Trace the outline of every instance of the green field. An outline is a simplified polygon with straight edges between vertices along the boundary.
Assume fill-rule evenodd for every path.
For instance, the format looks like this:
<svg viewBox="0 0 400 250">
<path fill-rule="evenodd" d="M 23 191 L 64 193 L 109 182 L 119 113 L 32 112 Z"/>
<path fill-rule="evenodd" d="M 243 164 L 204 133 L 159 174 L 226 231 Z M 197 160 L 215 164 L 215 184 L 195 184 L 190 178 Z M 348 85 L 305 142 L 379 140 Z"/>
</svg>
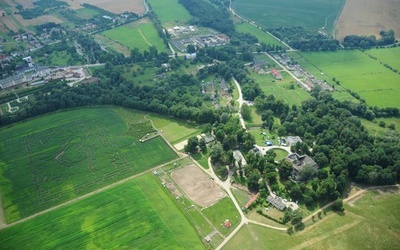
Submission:
<svg viewBox="0 0 400 250">
<path fill-rule="evenodd" d="M 165 0 L 161 1 L 157 0 L 148 0 L 148 3 L 151 5 L 152 9 L 156 14 L 160 20 L 164 25 L 167 24 L 168 26 L 172 26 L 175 24 L 183 24 L 187 23 L 190 19 L 191 17 L 189 13 L 182 5 L 178 3 L 178 0 Z"/>
<path fill-rule="evenodd" d="M 156 128 L 160 130 L 165 138 L 172 144 L 180 142 L 189 138 L 189 137 L 199 135 L 201 132 L 201 128 L 197 126 L 189 124 L 179 120 L 171 118 L 167 118 L 156 114 L 150 114 L 147 118 L 151 120 Z"/>
<path fill-rule="evenodd" d="M 349 89 L 359 94 L 361 98 L 364 98 L 369 106 L 388 107 L 400 107 L 400 84 L 400 75 L 388 69 L 381 64 L 364 53 L 357 50 L 347 51 L 342 51 L 333 52 L 305 52 L 300 53 L 308 63 L 303 65 L 299 60 L 300 64 L 316 76 L 321 74 L 315 72 L 317 69 L 325 75 L 318 78 L 326 79 L 331 82 L 333 78 L 336 78 L 344 88 Z"/>
<path fill-rule="evenodd" d="M 178 208 L 176 203 L 170 196 L 167 190 L 163 188 L 158 179 L 151 175 L 144 175 L 133 180 L 107 190 L 77 202 L 39 216 L 22 223 L 0 231 L 0 244 L 2 249 L 141 249 L 204 249 L 201 241 L 187 219 Z"/>
<path fill-rule="evenodd" d="M 400 131 L 400 119 L 398 118 L 377 118 L 372 121 L 369 121 L 365 119 L 360 119 L 362 124 L 366 129 L 369 133 L 370 135 L 375 136 L 383 136 L 391 131 L 392 130 L 387 127 L 391 124 L 394 124 L 395 126 L 396 131 Z M 385 127 L 383 127 L 379 126 L 379 123 L 383 121 L 385 123 Z"/>
<path fill-rule="evenodd" d="M 247 128 L 250 127 L 261 127 L 263 122 L 261 118 L 261 115 L 257 113 L 256 108 L 254 107 L 250 107 L 251 112 L 251 116 L 249 120 L 245 120 L 245 124 Z"/>
<path fill-rule="evenodd" d="M 235 25 L 236 30 L 243 33 L 249 33 L 255 36 L 259 41 L 259 43 L 271 44 L 285 47 L 285 45 L 284 45 L 272 36 L 264 31 L 261 30 L 256 27 L 255 26 L 245 22 L 238 24 Z"/>
<path fill-rule="evenodd" d="M 336 18 L 340 12 L 343 0 L 297 0 L 299 1 L 287 0 L 278 1 L 270 0 L 236 0 L 231 3 L 233 8 L 237 14 L 245 18 L 256 22 L 265 28 L 287 27 L 300 26 L 315 31 L 322 27 L 329 32 L 332 33 L 334 28 L 333 26 Z"/>
<path fill-rule="evenodd" d="M 397 207 L 400 201 L 400 197 L 397 193 L 387 193 L 381 194 L 377 192 L 368 192 L 364 197 L 354 203 L 354 206 L 346 205 L 344 215 L 339 215 L 330 211 L 320 222 L 317 217 L 315 225 L 307 227 L 302 231 L 291 236 L 286 233 L 250 224 L 242 227 L 238 233 L 225 245 L 224 249 L 235 249 L 237 245 L 242 249 L 265 249 L 265 245 L 269 249 L 288 249 L 292 248 L 301 249 L 400 249 L 400 243 L 399 237 L 400 233 L 400 211 Z"/>
<path fill-rule="evenodd" d="M 275 150 L 271 150 L 276 154 L 275 159 L 276 161 L 280 161 L 284 159 L 288 156 L 288 152 L 284 151 L 286 150 L 278 149 L 273 149 Z"/>
<path fill-rule="evenodd" d="M 396 69 L 400 72 L 400 62 L 399 58 L 400 54 L 400 47 L 395 47 L 395 48 L 375 49 L 367 50 L 365 53 L 373 56 L 377 58 L 378 61 L 384 63 L 382 64 L 387 64 Z"/>
<path fill-rule="evenodd" d="M 240 216 L 233 203 L 229 197 L 225 197 L 217 203 L 203 210 L 204 215 L 211 221 L 222 234 L 226 236 L 239 224 L 240 220 Z M 226 228 L 222 225 L 227 219 L 230 221 L 232 226 L 230 228 Z"/>
<path fill-rule="evenodd" d="M 90 19 L 98 15 L 100 15 L 101 14 L 93 9 L 87 8 L 83 8 L 75 10 L 77 16 L 83 19 Z"/>
<path fill-rule="evenodd" d="M 303 101 L 309 99 L 310 97 L 309 93 L 302 89 L 296 82 L 289 74 L 285 72 L 281 72 L 283 79 L 281 80 L 276 80 L 271 74 L 261 75 L 255 72 L 251 72 L 251 76 L 259 85 L 266 95 L 270 95 L 270 94 L 274 95 L 277 100 L 281 100 L 290 105 L 296 105 L 300 106 Z"/>
<path fill-rule="evenodd" d="M 6 217 L 8 222 L 15 221 L 71 199 L 82 195 L 158 165 L 169 161 L 177 157 L 160 136 L 142 143 L 138 142 L 140 138 L 154 130 L 149 122 L 145 120 L 142 113 L 137 114 L 121 109 L 104 108 L 102 109 L 81 109 L 51 114 L 6 128 L 0 130 L 0 175 L 2 199 Z"/>
<path fill-rule="evenodd" d="M 159 36 L 155 28 L 152 23 L 145 21 L 147 22 L 134 22 L 121 26 L 102 32 L 101 34 L 110 39 L 122 45 L 127 47 L 131 50 L 137 48 L 141 51 L 148 50 L 150 46 L 155 46 L 159 52 L 167 52 L 168 50 L 162 40 Z"/>
</svg>

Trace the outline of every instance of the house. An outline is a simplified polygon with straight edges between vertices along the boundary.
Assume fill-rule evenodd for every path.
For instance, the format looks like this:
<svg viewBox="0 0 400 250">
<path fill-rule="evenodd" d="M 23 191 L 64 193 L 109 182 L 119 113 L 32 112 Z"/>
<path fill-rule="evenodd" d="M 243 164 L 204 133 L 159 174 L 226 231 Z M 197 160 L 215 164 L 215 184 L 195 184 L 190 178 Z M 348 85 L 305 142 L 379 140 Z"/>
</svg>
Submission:
<svg viewBox="0 0 400 250">
<path fill-rule="evenodd" d="M 185 58 L 188 59 L 195 59 L 197 55 L 198 54 L 194 53 L 189 54 L 189 53 L 185 55 Z"/>
<path fill-rule="evenodd" d="M 201 134 L 201 137 L 204 138 L 205 143 L 208 144 L 214 141 L 215 139 L 213 135 L 209 134 L 205 135 L 207 134 Z"/>
<path fill-rule="evenodd" d="M 307 155 L 301 155 L 301 156 L 296 153 L 292 153 L 285 159 L 292 163 L 293 169 L 292 174 L 292 178 L 295 180 L 299 180 L 299 172 L 306 166 L 310 166 L 316 171 L 318 170 L 318 166 L 316 162 L 310 157 Z"/>
<path fill-rule="evenodd" d="M 270 70 L 270 72 L 276 79 L 281 80 L 282 78 L 282 77 L 279 71 L 273 68 Z"/>
<path fill-rule="evenodd" d="M 247 165 L 246 159 L 245 159 L 240 151 L 241 150 L 234 150 L 233 152 L 233 156 L 235 159 L 237 164 L 241 161 L 243 167 Z"/>
<path fill-rule="evenodd" d="M 282 211 L 283 210 L 286 208 L 286 205 L 281 197 L 269 195 L 268 194 L 267 201 L 276 208 Z"/>
</svg>

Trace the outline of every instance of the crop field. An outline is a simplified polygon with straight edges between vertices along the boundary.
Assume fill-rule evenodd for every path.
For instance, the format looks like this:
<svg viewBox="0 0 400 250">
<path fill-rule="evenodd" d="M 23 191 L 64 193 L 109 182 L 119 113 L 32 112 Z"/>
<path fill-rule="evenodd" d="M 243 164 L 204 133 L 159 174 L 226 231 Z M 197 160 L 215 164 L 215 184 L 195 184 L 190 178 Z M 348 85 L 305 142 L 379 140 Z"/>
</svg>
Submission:
<svg viewBox="0 0 400 250">
<path fill-rule="evenodd" d="M 81 109 L 53 114 L 22 123 L 0 130 L 1 191 L 5 213 L 8 222 L 15 221 L 115 182 L 158 165 L 169 161 L 177 157 L 160 136 L 142 143 L 138 142 L 140 138 L 154 130 L 149 121 L 144 121 L 143 115 L 134 115 L 111 108 L 103 109 Z M 140 117 L 134 123 L 134 117 Z"/>
<path fill-rule="evenodd" d="M 400 246 L 400 241 L 398 237 L 400 233 L 400 215 L 396 205 L 400 202 L 400 196 L 396 193 L 384 192 L 386 193 L 368 192 L 365 196 L 355 202 L 352 206 L 346 205 L 344 215 L 339 215 L 330 211 L 322 220 L 316 219 L 316 223 L 306 228 L 302 231 L 291 236 L 285 232 L 281 232 L 271 229 L 249 224 L 241 228 L 239 232 L 228 242 L 223 249 L 233 249 L 237 246 L 241 246 L 241 249 L 265 249 L 265 245 L 270 249 L 332 249 L 332 245 L 336 249 L 398 249 Z"/>
<path fill-rule="evenodd" d="M 163 135 L 171 144 L 175 144 L 189 138 L 189 137 L 199 135 L 201 132 L 201 128 L 197 126 L 189 124 L 179 120 L 171 118 L 167 118 L 156 114 L 151 114 L 147 117 L 153 122 L 153 124 L 158 130 L 162 130 Z"/>
<path fill-rule="evenodd" d="M 157 0 L 148 0 L 148 2 L 151 6 L 153 10 L 156 14 L 162 23 L 164 23 L 167 27 L 171 26 L 171 27 L 175 24 L 185 24 L 189 21 L 191 17 L 189 13 L 183 6 L 178 3 L 178 0 L 165 0 L 161 1 Z"/>
<path fill-rule="evenodd" d="M 363 0 L 363 4 L 360 4 L 359 0 L 346 0 L 345 4 L 336 25 L 336 38 L 342 41 L 345 36 L 350 35 L 375 35 L 379 38 L 379 32 L 383 30 L 387 31 L 393 28 L 396 37 L 400 37 L 400 2 L 391 0 L 382 0 L 378 1 L 372 0 Z"/>
<path fill-rule="evenodd" d="M 259 29 L 256 27 L 248 23 L 244 22 L 243 23 L 237 24 L 235 26 L 236 30 L 243 33 L 249 33 L 255 36 L 259 41 L 259 43 L 271 44 L 285 47 L 285 45 L 284 45 L 272 36 L 264 31 Z"/>
<path fill-rule="evenodd" d="M 137 48 L 141 51 L 148 50 L 150 46 L 155 46 L 159 52 L 164 52 L 168 51 L 165 45 L 162 40 L 159 36 L 155 28 L 151 22 L 147 19 L 138 22 L 134 22 L 105 31 L 101 33 L 108 38 L 117 42 L 120 44 L 125 46 L 132 50 L 132 49 Z"/>
<path fill-rule="evenodd" d="M 233 203 L 229 197 L 225 197 L 217 203 L 203 210 L 204 215 L 210 220 L 223 235 L 227 235 L 239 224 L 240 220 L 240 216 Z M 231 223 L 231 228 L 224 228 L 223 223 L 228 219 Z"/>
<path fill-rule="evenodd" d="M 237 0 L 232 2 L 232 6 L 236 13 L 245 18 L 256 22 L 265 28 L 278 27 L 286 27 L 301 26 L 307 29 L 314 30 L 324 27 L 326 31 L 331 32 L 333 31 L 334 22 L 340 11 L 342 6 L 343 0 L 300 0 L 296 1 L 288 0 L 277 1 L 271 0 Z"/>
<path fill-rule="evenodd" d="M 127 11 L 132 12 L 134 12 L 138 14 L 142 14 L 145 12 L 145 8 L 143 4 L 142 0 L 62 0 L 69 4 L 71 9 L 78 10 L 82 8 L 82 3 L 87 3 L 98 7 L 116 14 L 120 14 Z"/>
<path fill-rule="evenodd" d="M 316 66 L 319 71 L 324 73 L 324 77 L 329 79 L 336 78 L 342 86 L 355 92 L 365 99 L 367 104 L 371 106 L 386 107 L 400 107 L 400 84 L 400 75 L 390 70 L 361 51 L 356 50 L 352 51 L 323 52 L 319 53 L 300 53 L 310 64 Z M 303 66 L 308 69 L 307 65 Z"/>
<path fill-rule="evenodd" d="M 144 175 L 130 181 L 61 208 L 44 214 L 22 223 L 0 231 L 0 245 L 5 249 L 61 249 L 67 247 L 71 249 L 119 249 L 123 248 L 132 249 L 205 249 L 194 229 L 180 210 L 166 189 L 164 189 L 157 178 L 151 175 Z"/>
</svg>

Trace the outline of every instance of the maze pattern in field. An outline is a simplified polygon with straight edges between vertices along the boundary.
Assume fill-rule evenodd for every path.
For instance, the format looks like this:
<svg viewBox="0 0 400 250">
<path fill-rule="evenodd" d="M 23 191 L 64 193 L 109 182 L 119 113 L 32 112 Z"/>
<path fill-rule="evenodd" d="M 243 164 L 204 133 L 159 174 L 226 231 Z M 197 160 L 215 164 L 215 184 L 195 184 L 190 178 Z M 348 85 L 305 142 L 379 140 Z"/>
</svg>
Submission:
<svg viewBox="0 0 400 250">
<path fill-rule="evenodd" d="M 8 157 L 3 158 L 7 165 L 4 177 L 12 182 L 12 189 L 2 193 L 10 203 L 17 206 L 5 208 L 8 221 L 13 221 L 73 198 L 87 193 L 147 169 L 161 163 L 171 160 L 176 157 L 174 153 L 159 136 L 141 144 L 136 137 L 153 131 L 150 123 L 130 124 L 128 130 L 124 121 L 111 110 L 106 110 L 100 115 L 97 110 L 80 112 L 88 112 L 88 118 L 74 120 L 31 133 L 9 138 L 5 142 L 12 147 L 7 150 L 3 150 L 0 154 Z M 17 136 L 20 132 L 18 128 L 14 131 Z M 20 156 L 15 158 L 18 151 Z M 15 157 L 11 158 L 7 153 Z"/>
</svg>

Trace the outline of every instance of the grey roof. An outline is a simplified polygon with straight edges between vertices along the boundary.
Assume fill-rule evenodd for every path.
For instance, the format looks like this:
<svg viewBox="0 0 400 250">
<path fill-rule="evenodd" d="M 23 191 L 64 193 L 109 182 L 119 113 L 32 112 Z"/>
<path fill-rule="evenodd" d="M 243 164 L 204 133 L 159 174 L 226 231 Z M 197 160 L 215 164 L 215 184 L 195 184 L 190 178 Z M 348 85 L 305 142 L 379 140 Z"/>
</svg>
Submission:
<svg viewBox="0 0 400 250">
<path fill-rule="evenodd" d="M 273 205 L 275 207 L 280 210 L 284 210 L 286 207 L 285 203 L 284 203 L 282 198 L 277 196 L 274 197 L 270 195 L 267 197 L 267 201 Z"/>
<path fill-rule="evenodd" d="M 302 142 L 301 138 L 298 136 L 290 136 L 286 137 L 286 140 L 289 145 L 293 145 L 297 143 L 298 142 Z"/>
<path fill-rule="evenodd" d="M 316 162 L 310 157 L 307 155 L 301 155 L 301 156 L 296 153 L 291 153 L 286 159 L 292 163 L 295 170 L 300 171 L 304 166 L 309 165 L 312 167 L 317 168 L 318 168 L 318 166 Z"/>
</svg>

